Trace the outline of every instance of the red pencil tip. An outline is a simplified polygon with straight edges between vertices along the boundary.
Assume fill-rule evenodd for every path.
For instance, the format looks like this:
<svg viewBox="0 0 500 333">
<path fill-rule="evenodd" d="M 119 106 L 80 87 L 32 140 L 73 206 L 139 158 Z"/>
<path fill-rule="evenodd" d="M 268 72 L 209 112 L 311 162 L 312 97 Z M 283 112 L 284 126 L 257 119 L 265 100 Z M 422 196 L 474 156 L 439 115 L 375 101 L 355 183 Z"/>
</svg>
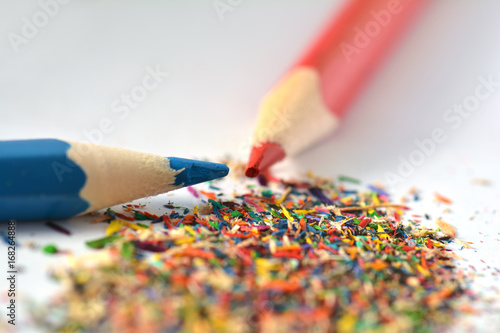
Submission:
<svg viewBox="0 0 500 333">
<path fill-rule="evenodd" d="M 245 175 L 252 178 L 258 176 L 260 172 L 265 170 L 275 163 L 281 160 L 285 157 L 285 153 L 283 149 L 280 144 L 268 142 L 260 145 L 252 147 L 251 153 L 249 159 L 246 170 L 245 171 Z"/>
<path fill-rule="evenodd" d="M 259 168 L 257 167 L 247 167 L 245 171 L 245 175 L 248 177 L 253 178 L 258 176 L 260 172 Z"/>
</svg>

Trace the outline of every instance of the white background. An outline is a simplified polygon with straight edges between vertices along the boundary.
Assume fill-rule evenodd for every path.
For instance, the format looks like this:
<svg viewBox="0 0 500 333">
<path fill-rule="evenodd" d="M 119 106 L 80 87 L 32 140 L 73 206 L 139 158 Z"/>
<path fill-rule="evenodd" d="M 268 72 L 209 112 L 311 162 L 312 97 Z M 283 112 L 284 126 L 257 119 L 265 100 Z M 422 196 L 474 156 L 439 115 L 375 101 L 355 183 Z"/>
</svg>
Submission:
<svg viewBox="0 0 500 333">
<path fill-rule="evenodd" d="M 113 120 L 113 130 L 103 135 L 99 143 L 170 156 L 215 159 L 227 154 L 245 161 L 260 98 L 264 95 L 295 60 L 324 23 L 340 5 L 342 1 L 244 1 L 220 17 L 210 1 L 72 1 L 60 7 L 57 13 L 16 51 L 9 39 L 12 33 L 22 36 L 23 17 L 30 21 L 42 9 L 37 1 L 0 1 L 0 140 L 50 137 L 80 141 L 88 140 L 88 133 L 96 130 L 103 119 Z M 396 172 L 401 159 L 416 151 L 415 141 L 429 138 L 433 129 L 442 127 L 448 139 L 395 188 L 393 193 L 405 193 L 412 185 L 421 189 L 424 201 L 416 208 L 435 217 L 440 216 L 457 227 L 460 239 L 473 242 L 476 249 L 456 252 L 467 259 L 461 265 L 482 265 L 481 259 L 491 267 L 499 267 L 500 207 L 498 144 L 500 140 L 500 87 L 455 129 L 442 118 L 447 109 L 473 95 L 481 77 L 500 82 L 500 1 L 439 0 L 434 3 L 352 107 L 338 132 L 309 151 L 279 165 L 276 169 L 292 173 L 310 170 L 325 176 L 349 175 L 370 183 L 385 179 L 386 172 Z M 32 239 L 41 245 L 51 242 L 73 249 L 76 253 L 84 251 L 83 241 L 102 233 L 103 227 L 89 226 L 84 218 L 64 223 L 76 234 L 69 239 L 38 223 L 17 223 L 20 243 Z M 21 247 L 19 260 L 25 271 L 20 275 L 19 288 L 29 297 L 44 300 L 55 290 L 56 285 L 47 281 L 44 266 L 57 263 L 58 259 Z M 169 75 L 123 120 L 111 111 L 113 102 L 142 82 L 148 68 L 158 67 Z M 471 325 L 484 331 L 500 330 L 499 314 L 488 311 L 478 318 L 457 323 L 453 330 L 460 331 Z M 474 288 L 499 299 L 497 278 L 481 268 Z M 431 201 L 434 190 L 449 197 L 454 201 L 449 213 Z M 486 187 L 471 185 L 473 178 L 488 178 L 493 185 Z"/>
</svg>

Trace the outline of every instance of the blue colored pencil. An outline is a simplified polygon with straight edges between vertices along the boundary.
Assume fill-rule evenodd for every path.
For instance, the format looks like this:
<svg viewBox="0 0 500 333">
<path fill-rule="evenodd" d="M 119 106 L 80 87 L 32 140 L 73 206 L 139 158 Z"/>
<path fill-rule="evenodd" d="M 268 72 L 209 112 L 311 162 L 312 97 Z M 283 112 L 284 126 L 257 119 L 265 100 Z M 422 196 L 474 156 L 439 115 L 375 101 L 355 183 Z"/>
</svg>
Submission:
<svg viewBox="0 0 500 333">
<path fill-rule="evenodd" d="M 226 176 L 230 168 L 223 164 L 171 157 L 165 157 L 118 148 L 52 139 L 36 140 L 0 141 L 0 221 L 17 220 L 28 220 L 68 218 L 129 201 L 166 192 L 187 186 Z"/>
</svg>

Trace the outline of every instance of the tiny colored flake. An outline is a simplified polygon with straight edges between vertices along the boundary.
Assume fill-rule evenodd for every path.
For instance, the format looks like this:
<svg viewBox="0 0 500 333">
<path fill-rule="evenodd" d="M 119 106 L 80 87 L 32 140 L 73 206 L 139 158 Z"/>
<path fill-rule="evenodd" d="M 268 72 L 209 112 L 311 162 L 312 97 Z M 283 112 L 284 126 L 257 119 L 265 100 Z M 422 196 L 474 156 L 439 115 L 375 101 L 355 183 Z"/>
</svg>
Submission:
<svg viewBox="0 0 500 333">
<path fill-rule="evenodd" d="M 199 196 L 199 195 L 195 189 L 191 186 L 188 186 L 187 189 L 194 197 L 198 198 Z"/>
<path fill-rule="evenodd" d="M 135 212 L 134 216 L 135 220 L 152 220 L 152 217 L 142 214 L 138 212 Z"/>
<path fill-rule="evenodd" d="M 199 192 L 207 197 L 212 200 L 216 200 L 216 197 L 214 193 L 210 192 L 208 192 L 200 190 Z"/>
<path fill-rule="evenodd" d="M 112 220 L 106 229 L 106 235 L 109 236 L 119 231 L 123 228 L 123 224 L 118 220 Z"/>
<path fill-rule="evenodd" d="M 456 232 L 454 227 L 448 223 L 445 222 L 437 218 L 436 223 L 441 230 L 446 235 L 453 238 L 456 236 Z"/>
<path fill-rule="evenodd" d="M 447 204 L 451 204 L 453 202 L 450 199 L 436 192 L 435 195 L 436 200 L 439 202 Z"/>
<path fill-rule="evenodd" d="M 470 180 L 473 185 L 485 186 L 489 186 L 491 185 L 491 181 L 487 179 L 481 178 L 474 178 Z"/>
<path fill-rule="evenodd" d="M 131 259 L 133 256 L 134 250 L 135 248 L 133 244 L 129 242 L 125 242 L 122 246 L 121 253 L 122 257 L 126 259 Z"/>
<path fill-rule="evenodd" d="M 122 237 L 117 235 L 114 235 L 106 237 L 91 241 L 86 242 L 87 246 L 98 249 L 102 248 L 106 245 L 109 244 L 118 239 Z"/>
<path fill-rule="evenodd" d="M 49 221 L 45 223 L 47 226 L 54 230 L 69 236 L 70 234 L 71 236 L 71 232 L 65 228 L 61 226 L 50 221 Z"/>
<path fill-rule="evenodd" d="M 342 176 L 338 176 L 338 180 L 341 182 L 349 182 L 355 184 L 361 184 L 361 181 L 357 179 L 351 177 L 340 175 Z"/>
<path fill-rule="evenodd" d="M 273 193 L 271 190 L 264 190 L 263 192 L 262 190 L 262 195 L 265 197 L 272 197 Z"/>
<path fill-rule="evenodd" d="M 88 256 L 73 258 L 71 265 L 57 265 L 52 274 L 68 289 L 43 308 L 44 314 L 35 317 L 49 331 L 114 332 L 416 332 L 441 331 L 458 312 L 457 299 L 466 296 L 466 278 L 456 266 L 447 245 L 455 228 L 440 220 L 436 222 L 446 238 L 436 229 L 427 229 L 412 221 L 418 216 L 411 213 L 405 216 L 406 206 L 390 202 L 390 193 L 374 186 L 359 192 L 321 178 L 313 178 L 308 181 L 278 181 L 270 177 L 264 187 L 257 182 L 245 180 L 240 193 L 224 192 L 223 187 L 209 186 L 218 193 L 199 190 L 198 207 L 180 207 L 171 202 L 165 207 L 176 211 L 148 211 L 133 211 L 134 207 L 125 206 L 128 214 L 135 212 L 134 217 L 108 210 L 109 224 L 103 237 L 85 243 L 94 250 Z M 340 181 L 360 184 L 357 180 L 347 177 L 339 177 Z M 134 222 L 143 219 L 152 221 L 150 226 Z"/>
<path fill-rule="evenodd" d="M 52 244 L 51 244 L 44 246 L 42 249 L 43 252 L 50 254 L 54 254 L 58 252 L 58 250 L 56 246 Z"/>
</svg>

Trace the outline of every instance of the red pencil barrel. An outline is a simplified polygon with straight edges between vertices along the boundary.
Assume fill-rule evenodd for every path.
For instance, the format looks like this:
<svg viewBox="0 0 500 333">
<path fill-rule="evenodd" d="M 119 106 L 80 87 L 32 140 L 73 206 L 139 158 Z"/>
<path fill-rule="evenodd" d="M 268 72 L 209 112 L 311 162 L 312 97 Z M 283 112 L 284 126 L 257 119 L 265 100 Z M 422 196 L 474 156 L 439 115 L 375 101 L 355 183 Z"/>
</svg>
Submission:
<svg viewBox="0 0 500 333">
<path fill-rule="evenodd" d="M 321 82 L 321 88 L 325 103 L 335 115 L 342 116 L 376 68 L 378 68 L 401 36 L 404 31 L 409 28 L 412 22 L 420 11 L 430 1 L 426 0 L 349 0 L 339 14 L 332 20 L 318 39 L 306 52 L 294 68 L 300 66 L 312 67 L 317 69 Z"/>
</svg>

